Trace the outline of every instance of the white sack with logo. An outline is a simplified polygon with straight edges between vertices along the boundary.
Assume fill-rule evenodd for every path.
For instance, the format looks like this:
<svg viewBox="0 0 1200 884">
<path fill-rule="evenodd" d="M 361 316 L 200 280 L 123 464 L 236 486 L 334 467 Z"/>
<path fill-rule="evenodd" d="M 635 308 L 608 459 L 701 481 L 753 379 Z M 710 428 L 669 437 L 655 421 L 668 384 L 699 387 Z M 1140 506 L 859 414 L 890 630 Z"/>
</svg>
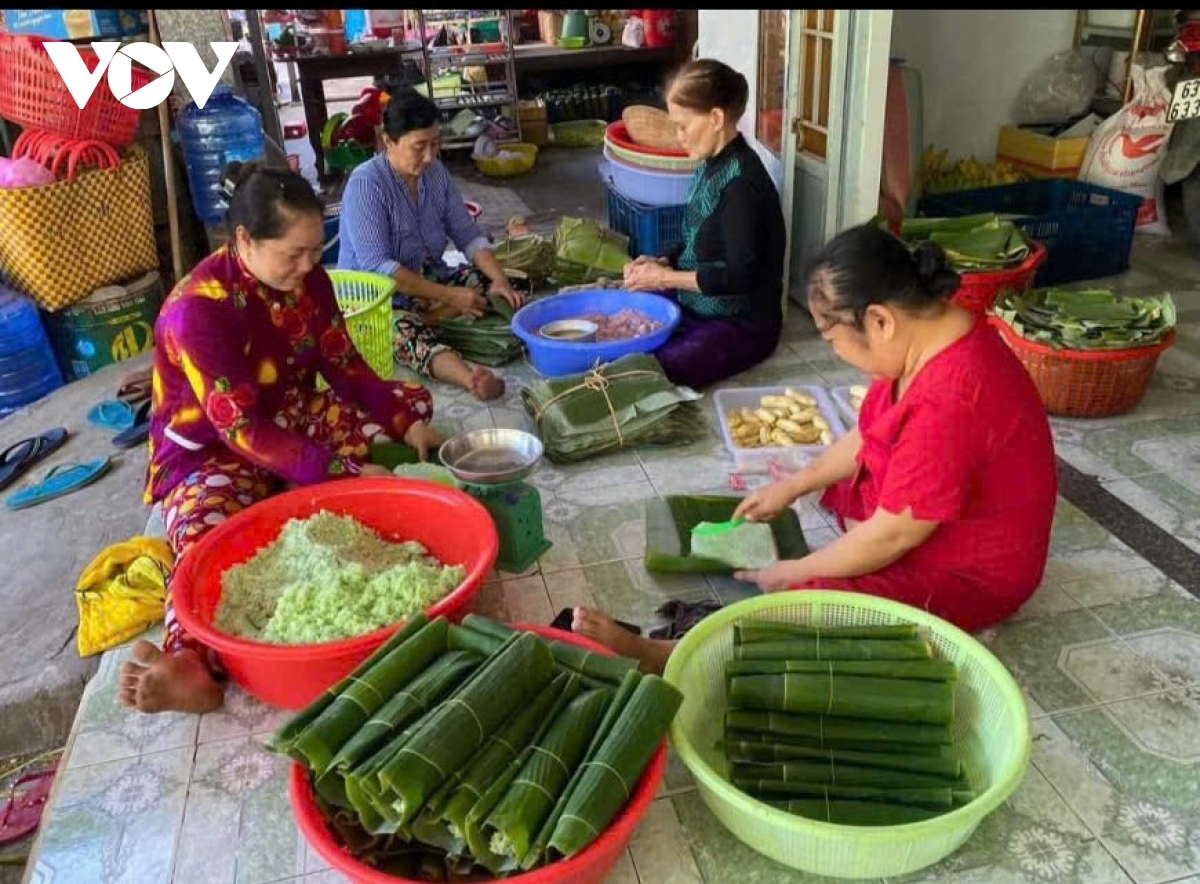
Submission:
<svg viewBox="0 0 1200 884">
<path fill-rule="evenodd" d="M 1123 191 L 1141 197 L 1143 201 L 1138 213 L 1136 232 L 1169 235 L 1162 183 L 1158 174 L 1166 157 L 1169 139 L 1174 124 L 1165 120 L 1172 95 L 1165 82 L 1167 66 L 1148 69 L 1135 63 L 1131 69 L 1133 90 L 1130 102 L 1100 125 L 1091 137 L 1078 180 Z"/>
</svg>

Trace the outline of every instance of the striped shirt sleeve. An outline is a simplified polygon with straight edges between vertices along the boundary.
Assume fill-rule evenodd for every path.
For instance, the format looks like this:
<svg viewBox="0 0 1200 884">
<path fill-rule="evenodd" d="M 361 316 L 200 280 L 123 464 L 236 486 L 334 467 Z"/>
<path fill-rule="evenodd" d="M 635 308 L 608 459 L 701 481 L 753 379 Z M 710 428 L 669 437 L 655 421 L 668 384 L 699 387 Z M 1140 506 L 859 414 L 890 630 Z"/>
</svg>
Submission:
<svg viewBox="0 0 1200 884">
<path fill-rule="evenodd" d="M 440 198 L 443 202 L 444 226 L 454 244 L 466 257 L 469 261 L 473 261 L 475 253 L 482 248 L 489 248 L 491 244 L 487 236 L 471 217 L 466 208 L 462 195 L 449 172 L 439 163 L 435 166 L 437 177 L 436 183 Z"/>
<path fill-rule="evenodd" d="M 350 176 L 342 196 L 340 233 L 344 241 L 343 252 L 347 245 L 356 265 L 352 269 L 392 276 L 401 265 L 393 256 L 389 234 L 387 197 L 382 186 L 373 176 L 357 174 Z"/>
</svg>

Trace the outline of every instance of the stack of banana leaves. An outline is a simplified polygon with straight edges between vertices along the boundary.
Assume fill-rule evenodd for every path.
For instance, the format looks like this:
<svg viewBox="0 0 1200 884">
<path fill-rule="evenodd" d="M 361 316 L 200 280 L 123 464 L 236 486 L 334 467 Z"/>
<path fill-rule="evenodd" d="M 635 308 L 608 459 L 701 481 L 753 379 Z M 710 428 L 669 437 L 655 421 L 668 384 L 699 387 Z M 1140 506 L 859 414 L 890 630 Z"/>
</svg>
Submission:
<svg viewBox="0 0 1200 884">
<path fill-rule="evenodd" d="M 744 621 L 734 626 L 734 657 L 725 664 L 729 705 L 725 717 L 724 748 L 733 785 L 755 798 L 800 816 L 844 825 L 897 825 L 935 817 L 970 802 L 976 796 L 951 741 L 957 671 L 952 662 L 934 658 L 929 644 L 912 624 L 820 627 L 765 621 Z"/>
<path fill-rule="evenodd" d="M 578 462 L 618 448 L 642 445 L 676 446 L 688 444 L 703 437 L 707 431 L 703 414 L 696 402 L 702 397 L 688 388 L 676 387 L 666 377 L 658 361 L 651 354 L 629 354 L 586 373 L 536 380 L 521 391 L 523 405 L 537 427 L 548 458 L 555 463 Z"/>
<path fill-rule="evenodd" d="M 902 222 L 901 237 L 911 245 L 927 240 L 938 244 L 945 250 L 953 268 L 960 273 L 1001 270 L 1017 266 L 1028 256 L 1030 248 L 1022 232 L 1011 220 L 992 213 L 949 218 L 907 218 Z"/>
<path fill-rule="evenodd" d="M 1176 326 L 1176 309 L 1170 294 L 1120 298 L 1110 289 L 1080 289 L 1049 288 L 1026 292 L 1005 292 L 992 308 L 1021 337 L 1048 345 L 1056 349 L 1087 350 L 1126 349 L 1158 343 Z"/>
<path fill-rule="evenodd" d="M 507 270 L 516 270 L 526 274 L 535 290 L 543 285 L 551 273 L 554 262 L 554 246 L 548 239 L 535 234 L 524 234 L 507 239 L 496 244 L 493 250 L 500 265 Z"/>
<path fill-rule="evenodd" d="M 629 238 L 604 227 L 594 220 L 570 217 L 562 217 L 553 236 L 554 257 L 553 276 L 562 285 L 578 285 L 604 278 L 621 278 L 628 260 Z"/>
<path fill-rule="evenodd" d="M 437 324 L 439 340 L 457 350 L 466 360 L 490 366 L 503 365 L 519 357 L 523 352 L 523 343 L 511 332 L 511 322 L 514 312 L 512 306 L 500 296 L 492 295 L 488 297 L 489 309 L 482 317 L 458 316 L 440 320 Z"/>
<path fill-rule="evenodd" d="M 665 735 L 683 697 L 659 677 L 639 674 L 636 660 L 601 656 L 574 645 L 547 639 L 471 614 L 459 625 L 421 615 L 413 618 L 350 675 L 282 727 L 272 738 L 271 748 L 294 758 L 308 770 L 317 803 L 346 848 L 361 860 L 385 872 L 419 880 L 479 880 L 536 867 L 577 854 L 607 828 L 623 808 Z"/>
</svg>

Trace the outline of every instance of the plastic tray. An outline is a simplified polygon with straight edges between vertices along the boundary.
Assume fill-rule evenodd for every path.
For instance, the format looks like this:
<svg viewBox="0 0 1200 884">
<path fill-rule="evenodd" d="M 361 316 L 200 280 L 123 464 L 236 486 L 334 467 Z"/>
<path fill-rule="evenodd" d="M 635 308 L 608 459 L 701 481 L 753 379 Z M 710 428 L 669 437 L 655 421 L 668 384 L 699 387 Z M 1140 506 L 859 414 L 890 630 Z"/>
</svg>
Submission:
<svg viewBox="0 0 1200 884">
<path fill-rule="evenodd" d="M 799 469 L 828 446 L 819 444 L 778 447 L 743 448 L 735 445 L 725 419 L 726 412 L 744 407 L 753 409 L 759 407 L 762 396 L 784 394 L 785 386 L 730 388 L 719 389 L 714 394 L 714 401 L 723 439 L 739 471 L 752 473 L 769 472 L 773 463 L 785 469 Z M 816 399 L 818 412 L 827 422 L 835 440 L 842 437 L 847 431 L 841 411 L 827 389 L 820 385 L 786 385 L 795 391 L 809 394 Z"/>
<path fill-rule="evenodd" d="M 831 397 L 838 408 L 847 432 L 858 423 L 858 411 L 854 408 L 850 392 L 852 385 L 840 385 L 832 388 L 830 392 Z"/>
</svg>

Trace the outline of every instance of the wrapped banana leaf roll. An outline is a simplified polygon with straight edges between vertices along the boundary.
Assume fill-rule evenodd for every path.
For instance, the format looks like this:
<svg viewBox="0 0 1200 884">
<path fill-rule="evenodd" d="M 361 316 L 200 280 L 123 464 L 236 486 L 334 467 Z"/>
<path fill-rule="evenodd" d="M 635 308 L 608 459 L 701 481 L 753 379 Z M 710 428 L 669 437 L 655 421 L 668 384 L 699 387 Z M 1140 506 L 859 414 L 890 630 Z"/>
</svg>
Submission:
<svg viewBox="0 0 1200 884">
<path fill-rule="evenodd" d="M 832 674 L 781 673 L 783 674 L 735 676 L 728 678 L 729 703 L 737 707 L 772 712 L 809 713 L 912 723 L 948 724 L 954 716 L 954 683 Z"/>
<path fill-rule="evenodd" d="M 871 826 L 900 825 L 925 820 L 940 815 L 943 811 L 916 806 L 840 799 L 794 799 L 785 801 L 769 802 L 772 806 L 806 818 L 843 825 Z"/>
<path fill-rule="evenodd" d="M 744 709 L 728 709 L 725 715 L 726 729 L 806 738 L 823 742 L 829 740 L 852 740 L 889 743 L 949 745 L 953 740 L 948 724 L 918 724 L 889 721 L 871 721 L 820 715 L 802 715 Z"/>
<path fill-rule="evenodd" d="M 289 754 L 309 767 L 318 777 L 322 776 L 338 751 L 394 693 L 408 683 L 431 664 L 446 649 L 447 621 L 439 618 L 425 624 L 416 632 L 397 644 L 368 669 L 350 677 L 351 684 L 336 696 L 320 716 L 294 738 Z M 401 632 L 408 632 L 408 624 Z"/>
<path fill-rule="evenodd" d="M 952 781 L 935 774 L 863 766 L 830 761 L 790 761 L 777 764 L 733 764 L 731 782 L 740 789 L 755 794 L 783 790 L 782 794 L 787 794 L 786 789 L 796 784 L 814 784 L 861 786 L 880 788 L 949 788 L 957 790 L 970 789 L 969 783 L 961 777 Z"/>
<path fill-rule="evenodd" d="M 903 639 L 828 638 L 814 636 L 781 638 L 777 641 L 764 641 L 736 644 L 734 650 L 734 659 L 783 660 L 917 660 L 930 659 L 932 655 L 928 642 L 922 638 Z"/>
<path fill-rule="evenodd" d="M 307 727 L 318 719 L 341 693 L 378 662 L 418 632 L 429 622 L 423 611 L 406 619 L 403 626 L 361 663 L 349 674 L 327 689 L 320 696 L 290 718 L 267 742 L 267 747 L 270 751 L 289 754 L 296 739 Z M 296 760 L 304 761 L 302 757 Z"/>
<path fill-rule="evenodd" d="M 438 707 L 421 728 L 379 772 L 379 781 L 394 797 L 393 805 L 403 826 L 411 821 L 424 803 L 460 766 L 467 762 L 501 724 L 513 708 L 531 701 L 555 675 L 554 661 L 545 643 L 533 633 L 524 633 L 483 665 L 466 685 Z"/>
<path fill-rule="evenodd" d="M 774 621 L 761 621 L 755 620 L 734 624 L 735 644 L 763 641 L 779 641 L 786 637 L 829 638 L 897 639 L 911 639 L 919 637 L 918 629 L 914 624 L 872 625 L 817 626 Z"/>
<path fill-rule="evenodd" d="M 769 789 L 753 797 L 765 796 L 767 801 L 780 801 L 782 797 L 802 799 L 870 801 L 888 804 L 899 804 L 945 810 L 955 807 L 955 791 L 948 787 L 902 788 L 883 788 L 812 783 L 780 783 L 773 791 Z"/>
<path fill-rule="evenodd" d="M 748 763 L 768 764 L 785 763 L 792 761 L 808 761 L 851 764 L 866 767 L 876 767 L 934 775 L 941 777 L 948 781 L 956 781 L 962 774 L 962 765 L 958 759 L 951 757 L 914 754 L 889 753 L 817 748 L 776 744 L 727 742 L 727 755 L 735 764 Z"/>
<path fill-rule="evenodd" d="M 746 732 L 726 729 L 725 738 L 721 742 L 721 748 L 734 743 L 747 743 L 798 746 L 816 749 L 834 749 L 869 752 L 928 755 L 953 757 L 949 746 L 888 742 L 876 742 L 852 740 L 814 740 L 805 738 L 767 733 Z"/>
<path fill-rule="evenodd" d="M 638 661 L 627 657 L 599 654 L 580 646 L 553 639 L 546 639 L 556 662 L 560 667 L 576 672 L 588 678 L 614 686 L 619 686 L 626 672 L 638 668 Z M 462 621 L 463 628 L 501 639 L 517 631 L 511 627 L 481 615 L 467 614 Z"/>
</svg>

